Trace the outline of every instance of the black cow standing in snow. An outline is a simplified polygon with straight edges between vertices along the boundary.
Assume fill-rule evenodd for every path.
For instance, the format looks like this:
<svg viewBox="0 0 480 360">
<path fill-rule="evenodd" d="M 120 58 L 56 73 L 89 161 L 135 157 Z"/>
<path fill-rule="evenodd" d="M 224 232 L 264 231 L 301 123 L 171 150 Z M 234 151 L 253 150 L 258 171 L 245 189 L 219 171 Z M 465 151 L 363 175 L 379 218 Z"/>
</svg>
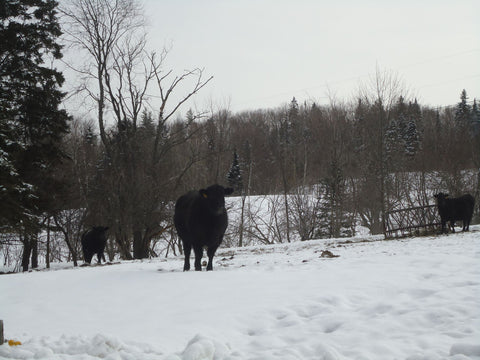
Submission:
<svg viewBox="0 0 480 360">
<path fill-rule="evenodd" d="M 475 200 L 472 195 L 467 194 L 457 198 L 450 198 L 448 194 L 439 193 L 433 196 L 436 198 L 438 210 L 441 218 L 442 230 L 441 228 L 442 233 L 446 232 L 446 223 L 449 222 L 453 232 L 455 232 L 454 225 L 455 227 L 455 221 L 459 220 L 463 220 L 463 231 L 468 231 L 470 223 L 472 218 Z"/>
<path fill-rule="evenodd" d="M 213 270 L 213 258 L 217 249 L 221 243 L 228 224 L 228 219 L 225 207 L 225 195 L 229 195 L 233 192 L 233 188 L 227 188 L 216 184 L 204 189 L 189 192 L 178 199 L 175 206 L 174 223 L 178 234 L 182 241 L 185 256 L 184 271 L 190 270 L 190 262 L 189 260 L 192 246 L 195 254 L 195 271 L 201 271 L 201 259 L 203 255 L 203 248 L 207 248 L 208 261 L 207 270 Z"/>
<path fill-rule="evenodd" d="M 94 254 L 97 254 L 98 263 L 101 263 L 101 258 L 105 262 L 104 250 L 106 245 L 107 238 L 106 233 L 109 227 L 96 226 L 89 230 L 83 234 L 81 240 L 84 259 L 86 263 L 90 264 Z"/>
</svg>

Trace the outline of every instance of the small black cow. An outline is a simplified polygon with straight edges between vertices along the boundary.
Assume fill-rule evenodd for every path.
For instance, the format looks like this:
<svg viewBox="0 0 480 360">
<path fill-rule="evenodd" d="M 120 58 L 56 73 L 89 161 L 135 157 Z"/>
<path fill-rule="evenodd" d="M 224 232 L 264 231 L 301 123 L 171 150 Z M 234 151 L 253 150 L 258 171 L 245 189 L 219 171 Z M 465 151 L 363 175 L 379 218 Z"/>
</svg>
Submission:
<svg viewBox="0 0 480 360">
<path fill-rule="evenodd" d="M 453 232 L 455 232 L 454 225 L 455 227 L 455 221 L 459 220 L 463 220 L 463 227 L 462 231 L 468 231 L 470 223 L 472 218 L 475 200 L 473 196 L 467 194 L 457 198 L 450 198 L 448 194 L 439 193 L 433 196 L 436 198 L 438 210 L 440 215 L 442 227 L 441 232 L 446 234 L 446 223 L 449 222 Z"/>
<path fill-rule="evenodd" d="M 106 245 L 107 238 L 106 233 L 108 227 L 99 226 L 95 226 L 83 234 L 81 240 L 84 259 L 86 263 L 90 264 L 94 254 L 97 254 L 98 263 L 101 263 L 101 258 L 105 262 L 104 250 Z"/>
<path fill-rule="evenodd" d="M 207 270 L 213 270 L 213 258 L 217 249 L 221 243 L 228 224 L 228 219 L 225 207 L 225 195 L 229 195 L 233 192 L 233 188 L 227 188 L 216 184 L 204 189 L 189 192 L 178 199 L 175 206 L 174 223 L 178 234 L 182 241 L 185 256 L 184 271 L 190 270 L 190 262 L 189 260 L 192 246 L 195 254 L 195 271 L 201 271 L 201 259 L 203 255 L 203 248 L 207 248 L 208 261 Z"/>
</svg>

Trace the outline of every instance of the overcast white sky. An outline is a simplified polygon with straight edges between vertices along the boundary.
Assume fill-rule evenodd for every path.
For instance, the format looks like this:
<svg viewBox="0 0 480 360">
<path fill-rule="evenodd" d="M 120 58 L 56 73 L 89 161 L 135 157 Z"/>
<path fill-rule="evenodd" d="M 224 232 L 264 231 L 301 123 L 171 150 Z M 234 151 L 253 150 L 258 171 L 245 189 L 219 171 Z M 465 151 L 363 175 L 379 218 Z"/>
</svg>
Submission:
<svg viewBox="0 0 480 360">
<path fill-rule="evenodd" d="M 461 90 L 465 88 L 471 100 L 480 97 L 480 0 L 404 0 L 400 1 L 246 0 L 145 0 L 145 8 L 149 24 L 149 46 L 160 50 L 164 45 L 173 46 L 168 57 L 168 65 L 179 71 L 185 68 L 202 67 L 208 75 L 213 75 L 215 79 L 195 98 L 198 107 L 228 105 L 232 111 L 281 106 L 295 96 L 299 102 L 308 101 L 327 103 L 329 95 L 347 101 L 358 92 L 359 83 L 369 81 L 377 66 L 383 70 L 397 73 L 422 104 L 436 106 L 458 103 Z"/>
</svg>

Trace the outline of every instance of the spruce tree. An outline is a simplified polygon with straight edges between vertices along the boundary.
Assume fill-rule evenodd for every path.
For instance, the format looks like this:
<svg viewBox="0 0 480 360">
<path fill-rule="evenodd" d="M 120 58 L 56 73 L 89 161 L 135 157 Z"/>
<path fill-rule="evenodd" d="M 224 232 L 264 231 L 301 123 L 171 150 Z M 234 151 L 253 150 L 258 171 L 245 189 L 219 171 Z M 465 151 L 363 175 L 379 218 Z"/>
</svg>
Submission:
<svg viewBox="0 0 480 360">
<path fill-rule="evenodd" d="M 399 144 L 399 133 L 398 122 L 393 118 L 388 125 L 385 131 L 385 148 L 386 160 L 390 162 L 394 159 L 397 153 Z"/>
<path fill-rule="evenodd" d="M 418 151 L 420 147 L 420 139 L 418 126 L 422 121 L 422 115 L 420 107 L 416 99 L 415 98 L 415 102 L 409 104 L 408 113 L 408 122 L 407 120 L 405 131 L 403 135 L 405 147 L 404 149 L 404 153 L 407 157 L 411 157 L 415 156 Z"/>
<path fill-rule="evenodd" d="M 155 130 L 155 126 L 152 112 L 145 110 L 142 112 L 141 119 L 141 123 L 140 127 L 146 131 L 146 132 L 154 134 Z"/>
<path fill-rule="evenodd" d="M 478 126 L 480 123 L 480 108 L 477 103 L 477 101 L 475 98 L 473 103 L 471 113 L 472 115 L 472 120 L 474 123 L 474 125 Z"/>
<path fill-rule="evenodd" d="M 398 101 L 395 106 L 393 111 L 397 124 L 397 133 L 398 141 L 402 141 L 404 137 L 404 135 L 408 126 L 408 106 L 405 102 L 405 99 L 401 96 L 400 96 Z"/>
<path fill-rule="evenodd" d="M 299 114 L 299 106 L 297 101 L 295 97 L 293 97 L 290 103 L 288 111 L 288 115 L 290 122 L 294 123 L 297 119 Z"/>
<path fill-rule="evenodd" d="M 416 122 L 415 118 L 411 117 L 408 122 L 406 131 L 405 136 L 405 155 L 409 157 L 413 157 L 417 152 L 419 147 L 419 141 Z"/>
<path fill-rule="evenodd" d="M 465 89 L 463 89 L 461 93 L 460 100 L 456 107 L 455 115 L 455 119 L 458 125 L 461 126 L 466 126 L 469 124 L 471 116 L 471 108 L 469 104 L 468 106 L 468 100 L 467 93 Z"/>
<path fill-rule="evenodd" d="M 237 152 L 235 150 L 233 155 L 233 159 L 231 167 L 227 175 L 227 179 L 229 186 L 233 188 L 235 192 L 240 193 L 243 189 L 243 181 Z"/>
<path fill-rule="evenodd" d="M 58 163 L 61 156 L 60 141 L 68 129 L 68 113 L 58 108 L 64 95 L 59 89 L 64 81 L 62 74 L 55 69 L 48 66 L 52 60 L 61 58 L 61 46 L 55 41 L 62 34 L 56 15 L 57 2 L 50 0 L 2 0 L 0 7 L 0 175 L 0 199 L 2 203 L 0 210 L 0 225 L 13 227 L 20 226 L 37 228 L 37 216 L 52 206 L 55 191 L 60 185 L 53 176 L 53 166 Z"/>
</svg>

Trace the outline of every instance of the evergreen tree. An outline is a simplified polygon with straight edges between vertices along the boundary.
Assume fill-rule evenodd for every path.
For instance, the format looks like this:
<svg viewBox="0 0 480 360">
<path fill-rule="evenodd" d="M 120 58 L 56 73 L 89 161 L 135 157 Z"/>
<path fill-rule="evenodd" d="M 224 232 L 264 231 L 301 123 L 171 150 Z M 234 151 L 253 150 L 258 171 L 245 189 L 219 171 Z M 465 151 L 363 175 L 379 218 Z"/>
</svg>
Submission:
<svg viewBox="0 0 480 360">
<path fill-rule="evenodd" d="M 155 126 L 152 113 L 146 110 L 145 109 L 142 113 L 141 118 L 141 122 L 140 126 L 145 132 L 154 134 L 155 130 Z"/>
<path fill-rule="evenodd" d="M 229 186 L 233 188 L 235 192 L 240 193 L 243 189 L 243 181 L 237 152 L 235 150 L 233 155 L 233 159 L 231 167 L 227 175 L 227 179 Z"/>
<path fill-rule="evenodd" d="M 418 125 L 421 121 L 422 116 L 420 107 L 415 98 L 415 102 L 409 104 L 408 113 L 408 120 L 404 132 L 403 137 L 405 146 L 404 150 L 404 154 L 409 157 L 415 156 L 420 147 L 420 138 L 418 129 Z"/>
<path fill-rule="evenodd" d="M 354 150 L 356 153 L 360 153 L 365 150 L 364 138 L 365 136 L 365 125 L 368 109 L 367 105 L 363 103 L 361 99 L 359 99 L 355 109 L 354 116 L 355 121 L 354 122 L 354 138 L 353 140 Z"/>
<path fill-rule="evenodd" d="M 461 126 L 465 126 L 469 124 L 471 116 L 471 108 L 469 104 L 468 106 L 468 99 L 466 90 L 464 89 L 461 94 L 460 98 L 460 102 L 457 104 L 455 114 L 455 119 L 458 125 Z"/>
<path fill-rule="evenodd" d="M 419 140 L 418 136 L 416 123 L 415 118 L 411 117 L 407 125 L 407 127 L 405 135 L 405 155 L 409 157 L 410 157 L 414 156 L 417 152 L 419 147 Z"/>
<path fill-rule="evenodd" d="M 298 118 L 299 112 L 299 107 L 298 102 L 294 96 L 292 100 L 291 100 L 288 112 L 288 115 L 290 122 L 296 122 L 294 121 Z"/>
<path fill-rule="evenodd" d="M 145 146 L 153 144 L 156 134 L 156 125 L 154 122 L 152 113 L 146 110 L 142 111 L 140 126 L 137 133 L 135 135 L 139 143 L 138 146 Z M 164 144 L 165 140 L 168 135 L 168 130 L 166 124 L 163 123 L 159 125 L 161 127 L 160 131 L 161 135 L 159 138 L 159 144 Z"/>
<path fill-rule="evenodd" d="M 46 66 L 51 60 L 61 58 L 61 47 L 56 41 L 61 34 L 60 28 L 56 15 L 57 2 L 52 0 L 2 0 L 0 7 L 0 172 L 0 199 L 2 203 L 0 210 L 0 225 L 17 226 L 21 224 L 25 227 L 36 228 L 38 224 L 36 216 L 50 208 L 59 184 L 54 178 L 53 167 L 60 159 L 60 141 L 68 129 L 68 114 L 63 110 L 58 109 L 64 95 L 59 89 L 65 78 L 55 69 Z"/>
<path fill-rule="evenodd" d="M 476 99 L 474 99 L 474 102 L 473 102 L 471 114 L 472 120 L 477 126 L 480 124 L 480 109 L 477 103 Z"/>
<path fill-rule="evenodd" d="M 332 159 L 330 163 L 327 176 L 321 180 L 320 184 L 321 190 L 324 195 L 321 200 L 317 219 L 318 227 L 314 235 L 319 238 L 328 238 L 352 236 L 352 227 L 351 220 L 348 218 L 345 206 L 346 194 L 346 185 L 344 173 L 339 163 L 336 159 Z"/>
<path fill-rule="evenodd" d="M 191 108 L 187 111 L 186 116 L 186 118 L 188 123 L 192 123 L 196 118 L 194 114 L 192 109 Z"/>
<path fill-rule="evenodd" d="M 399 134 L 398 123 L 394 118 L 388 125 L 385 131 L 385 152 L 387 161 L 392 161 L 397 153 L 398 149 L 399 141 Z"/>
<path fill-rule="evenodd" d="M 393 109 L 394 118 L 397 124 L 396 130 L 397 128 L 397 137 L 399 142 L 403 142 L 404 137 L 408 124 L 408 106 L 405 102 L 405 100 L 401 95 L 398 100 Z"/>
</svg>

